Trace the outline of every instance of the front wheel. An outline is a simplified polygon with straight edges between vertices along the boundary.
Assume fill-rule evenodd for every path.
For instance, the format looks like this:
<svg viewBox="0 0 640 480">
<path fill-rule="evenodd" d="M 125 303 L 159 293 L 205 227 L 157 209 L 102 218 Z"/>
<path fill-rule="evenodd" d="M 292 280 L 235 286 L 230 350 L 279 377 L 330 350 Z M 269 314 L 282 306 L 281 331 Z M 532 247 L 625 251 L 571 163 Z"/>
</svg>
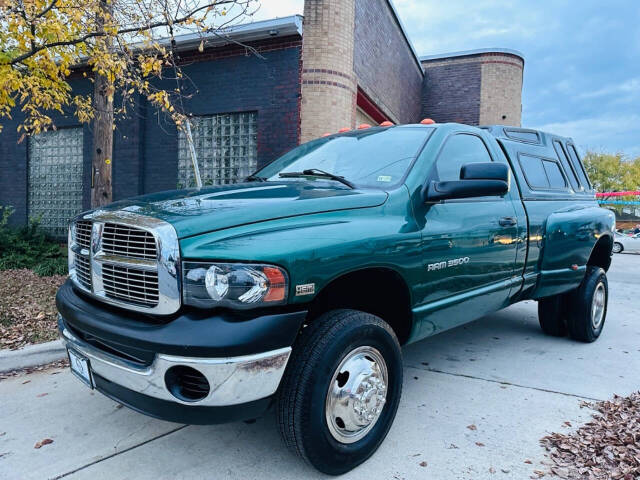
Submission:
<svg viewBox="0 0 640 480">
<path fill-rule="evenodd" d="M 388 324 L 374 315 L 354 310 L 335 310 L 319 317 L 308 327 L 303 330 L 295 346 L 280 387 L 277 411 L 282 437 L 289 448 L 317 469 L 326 474 L 339 475 L 352 469 L 370 457 L 384 440 L 395 417 L 401 394 L 403 373 L 400 346 L 396 336 Z"/>
<path fill-rule="evenodd" d="M 614 242 L 613 247 L 612 249 L 613 253 L 620 253 L 623 251 L 623 247 L 621 243 L 617 242 Z"/>
</svg>

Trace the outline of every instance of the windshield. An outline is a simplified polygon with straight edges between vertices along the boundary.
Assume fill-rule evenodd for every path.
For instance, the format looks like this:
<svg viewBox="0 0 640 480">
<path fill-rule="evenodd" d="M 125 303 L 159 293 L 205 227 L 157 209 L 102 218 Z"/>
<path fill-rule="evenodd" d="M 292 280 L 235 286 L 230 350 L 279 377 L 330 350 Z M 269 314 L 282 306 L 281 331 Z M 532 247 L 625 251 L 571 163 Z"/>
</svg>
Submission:
<svg viewBox="0 0 640 480">
<path fill-rule="evenodd" d="M 367 187 L 388 188 L 400 182 L 433 129 L 421 127 L 404 127 L 400 128 L 372 128 L 314 140 L 299 146 L 257 172 L 253 175 L 270 180 L 283 180 L 280 174 L 310 170 L 319 170 L 340 176 L 358 186 Z M 327 178 L 316 177 L 316 181 L 327 181 Z M 299 179 L 287 178 L 291 181 L 299 181 Z"/>
</svg>

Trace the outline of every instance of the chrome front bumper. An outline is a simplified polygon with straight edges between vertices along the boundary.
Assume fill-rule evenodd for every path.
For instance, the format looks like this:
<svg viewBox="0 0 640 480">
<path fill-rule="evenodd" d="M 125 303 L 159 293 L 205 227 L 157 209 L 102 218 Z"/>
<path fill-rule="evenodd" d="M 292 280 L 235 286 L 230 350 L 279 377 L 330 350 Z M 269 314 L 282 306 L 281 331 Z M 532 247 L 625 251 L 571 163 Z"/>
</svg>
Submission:
<svg viewBox="0 0 640 480">
<path fill-rule="evenodd" d="M 275 393 L 285 370 L 291 351 L 291 346 L 259 354 L 222 358 L 185 357 L 157 354 L 152 364 L 147 367 L 143 367 L 98 349 L 73 335 L 74 334 L 62 325 L 60 334 L 67 347 L 71 348 L 89 359 L 91 371 L 97 375 L 127 389 L 152 397 L 185 405 L 202 406 L 228 406 L 246 403 L 267 397 Z M 210 393 L 204 398 L 197 401 L 184 401 L 173 396 L 167 388 L 165 382 L 165 374 L 168 369 L 179 365 L 191 367 L 201 372 L 207 379 L 210 385 Z"/>
</svg>

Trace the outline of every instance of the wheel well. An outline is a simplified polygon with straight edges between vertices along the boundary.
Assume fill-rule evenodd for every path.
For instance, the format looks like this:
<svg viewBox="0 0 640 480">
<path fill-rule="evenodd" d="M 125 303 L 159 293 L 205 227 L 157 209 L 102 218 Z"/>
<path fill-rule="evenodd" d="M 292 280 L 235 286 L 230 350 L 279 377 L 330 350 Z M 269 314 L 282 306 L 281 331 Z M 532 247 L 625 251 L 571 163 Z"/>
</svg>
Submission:
<svg viewBox="0 0 640 480">
<path fill-rule="evenodd" d="M 607 272 L 611 263 L 612 248 L 614 243 L 613 238 L 609 235 L 605 235 L 599 238 L 591 253 L 590 257 L 588 260 L 587 265 L 597 266 L 602 268 Z"/>
<path fill-rule="evenodd" d="M 348 308 L 364 311 L 378 316 L 388 323 L 394 331 L 400 343 L 404 344 L 408 340 L 412 326 L 412 320 L 410 294 L 406 282 L 397 272 L 387 268 L 368 268 L 346 274 L 337 278 L 324 287 L 310 304 L 309 311 L 309 320 L 312 321 L 324 312 L 340 308 Z"/>
</svg>

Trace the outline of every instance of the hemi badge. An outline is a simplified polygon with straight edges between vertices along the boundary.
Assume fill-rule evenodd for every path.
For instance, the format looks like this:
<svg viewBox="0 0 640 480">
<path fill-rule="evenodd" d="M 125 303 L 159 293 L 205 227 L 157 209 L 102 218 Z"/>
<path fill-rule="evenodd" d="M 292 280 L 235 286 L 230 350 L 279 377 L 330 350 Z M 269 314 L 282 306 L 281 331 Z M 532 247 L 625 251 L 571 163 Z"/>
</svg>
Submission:
<svg viewBox="0 0 640 480">
<path fill-rule="evenodd" d="M 308 284 L 296 285 L 296 296 L 298 296 L 311 295 L 315 293 L 315 283 L 312 283 Z"/>
</svg>

